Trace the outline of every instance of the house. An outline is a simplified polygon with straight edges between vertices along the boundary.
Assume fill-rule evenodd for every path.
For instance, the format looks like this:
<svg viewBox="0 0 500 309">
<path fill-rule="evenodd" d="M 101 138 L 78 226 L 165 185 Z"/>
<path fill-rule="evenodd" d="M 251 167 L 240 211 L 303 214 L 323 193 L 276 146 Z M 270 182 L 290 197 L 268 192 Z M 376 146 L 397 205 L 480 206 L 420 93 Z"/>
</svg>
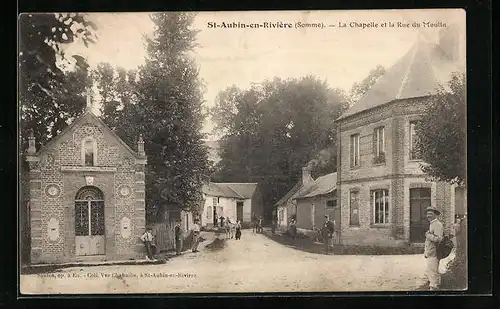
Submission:
<svg viewBox="0 0 500 309">
<path fill-rule="evenodd" d="M 297 204 L 295 198 L 300 192 L 300 190 L 306 186 L 314 181 L 309 170 L 304 166 L 302 173 L 302 177 L 275 205 L 277 213 L 277 225 L 278 229 L 283 230 L 287 230 L 291 219 L 296 218 L 297 210 Z"/>
<path fill-rule="evenodd" d="M 26 157 L 29 164 L 29 217 L 31 232 L 31 264 L 96 260 L 134 259 L 144 256 L 144 250 L 139 238 L 145 229 L 145 178 L 144 171 L 147 160 L 144 150 L 144 142 L 140 136 L 138 140 L 137 152 L 133 150 L 89 110 L 88 110 L 48 143 L 37 151 L 33 134 L 29 135 L 29 146 Z"/>
<path fill-rule="evenodd" d="M 340 209 L 337 202 L 337 192 L 336 188 L 337 184 L 337 173 L 332 173 L 319 177 L 305 186 L 295 197 L 297 208 L 297 230 L 307 234 L 316 230 L 321 229 L 325 220 L 325 215 L 328 215 L 335 223 L 340 222 Z"/>
<path fill-rule="evenodd" d="M 250 224 L 253 213 L 257 216 L 263 215 L 263 200 L 257 183 L 211 183 L 203 186 L 203 192 L 205 200 L 201 217 L 201 225 L 205 227 L 213 227 L 221 216 L 228 218 L 233 222 L 239 220 L 245 224 Z"/>
<path fill-rule="evenodd" d="M 442 182 L 432 182 L 421 170 L 420 165 L 423 164 L 415 150 L 415 129 L 423 115 L 423 109 L 438 87 L 448 89 L 447 83 L 450 79 L 452 72 L 464 70 L 465 62 L 463 39 L 458 37 L 458 32 L 452 29 L 445 29 L 438 44 L 420 40 L 376 82 L 361 100 L 354 105 L 337 120 L 338 148 L 337 193 L 341 209 L 341 239 L 344 244 L 401 245 L 409 243 L 423 243 L 429 222 L 425 217 L 425 207 L 434 206 L 441 210 L 441 218 L 446 228 L 450 225 L 457 210 L 465 212 L 465 189 Z"/>
</svg>

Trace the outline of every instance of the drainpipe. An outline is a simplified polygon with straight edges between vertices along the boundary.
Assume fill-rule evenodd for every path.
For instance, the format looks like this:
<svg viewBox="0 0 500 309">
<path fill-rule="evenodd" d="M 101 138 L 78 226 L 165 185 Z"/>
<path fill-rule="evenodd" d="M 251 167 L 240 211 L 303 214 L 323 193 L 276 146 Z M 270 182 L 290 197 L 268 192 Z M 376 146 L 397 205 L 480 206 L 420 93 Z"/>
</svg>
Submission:
<svg viewBox="0 0 500 309">
<path fill-rule="evenodd" d="M 337 204 L 339 208 L 340 215 L 339 216 L 339 221 L 336 225 L 339 243 L 340 244 L 342 243 L 341 239 L 342 221 L 342 207 L 345 207 L 342 204 L 341 193 L 342 195 L 341 186 L 341 162 L 342 146 L 341 139 L 342 141 L 341 132 L 341 126 L 340 122 L 337 123 L 338 127 L 337 130 L 338 134 L 337 139 L 338 137 L 337 143 L 338 141 L 337 154 Z"/>
</svg>

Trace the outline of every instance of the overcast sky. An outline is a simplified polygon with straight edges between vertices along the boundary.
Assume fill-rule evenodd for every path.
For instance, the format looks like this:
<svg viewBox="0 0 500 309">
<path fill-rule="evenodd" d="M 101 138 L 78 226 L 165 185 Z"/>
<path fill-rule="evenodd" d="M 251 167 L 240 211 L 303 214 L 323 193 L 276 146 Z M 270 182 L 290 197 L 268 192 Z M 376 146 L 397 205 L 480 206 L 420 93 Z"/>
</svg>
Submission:
<svg viewBox="0 0 500 309">
<path fill-rule="evenodd" d="M 268 12 L 202 12 L 197 15 L 193 27 L 200 30 L 197 38 L 199 46 L 195 51 L 194 56 L 200 68 L 200 75 L 206 86 L 205 101 L 206 106 L 213 106 L 216 95 L 227 87 L 234 84 L 241 87 L 247 87 L 252 83 L 277 76 L 282 78 L 301 77 L 310 74 L 326 80 L 331 87 L 347 90 L 351 88 L 352 84 L 365 78 L 370 70 L 380 64 L 388 68 L 407 52 L 419 37 L 435 42 L 439 28 L 405 28 L 383 28 L 379 25 L 385 22 L 428 22 L 457 23 L 465 28 L 465 12 L 460 10 L 389 10 L 387 11 L 318 11 Z M 144 62 L 145 53 L 143 35 L 152 35 L 153 26 L 147 13 L 91 13 L 90 17 L 98 27 L 99 42 L 87 48 L 77 43 L 66 49 L 68 53 L 78 53 L 87 57 L 90 65 L 94 66 L 100 62 L 105 62 L 128 69 L 135 69 Z M 293 24 L 297 22 L 308 23 L 322 22 L 326 25 L 336 25 L 323 29 L 312 28 L 272 29 L 215 29 L 207 27 L 208 22 L 226 22 L 257 23 L 266 21 L 274 23 L 280 21 Z M 375 22 L 379 24 L 378 28 L 353 28 L 349 26 L 350 22 L 365 23 Z M 207 120 L 204 131 L 209 132 L 213 125 Z M 348 27 L 340 28 L 338 23 L 345 23 Z"/>
</svg>

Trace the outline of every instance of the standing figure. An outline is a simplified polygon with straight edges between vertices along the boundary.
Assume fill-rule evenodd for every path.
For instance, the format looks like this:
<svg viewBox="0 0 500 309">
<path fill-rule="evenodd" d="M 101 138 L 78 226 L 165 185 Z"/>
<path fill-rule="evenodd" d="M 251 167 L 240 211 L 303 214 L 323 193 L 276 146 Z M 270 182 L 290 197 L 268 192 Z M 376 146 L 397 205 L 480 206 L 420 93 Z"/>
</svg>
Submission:
<svg viewBox="0 0 500 309">
<path fill-rule="evenodd" d="M 225 218 L 222 216 L 219 218 L 220 222 L 220 228 L 224 228 L 224 225 L 225 221 L 224 223 Z"/>
<path fill-rule="evenodd" d="M 441 279 L 440 275 L 438 271 L 439 265 L 439 260 L 437 256 L 437 246 L 443 238 L 443 224 L 439 221 L 437 217 L 441 214 L 436 208 L 432 207 L 428 207 L 426 210 L 426 214 L 427 218 L 430 222 L 429 229 L 425 234 L 425 239 L 424 256 L 427 262 L 425 274 L 429 282 L 429 286 L 430 290 L 437 290 L 439 287 Z"/>
<path fill-rule="evenodd" d="M 291 219 L 290 226 L 290 233 L 294 240 L 296 239 L 297 234 L 297 230 L 296 223 L 295 219 Z"/>
<path fill-rule="evenodd" d="M 143 242 L 145 246 L 146 250 L 146 260 L 154 260 L 154 258 L 152 250 L 152 243 L 154 238 L 151 227 L 148 227 L 145 232 L 140 238 Z"/>
<path fill-rule="evenodd" d="M 257 229 L 257 216 L 254 214 L 253 213 L 252 220 L 252 232 L 255 233 L 256 233 Z"/>
<path fill-rule="evenodd" d="M 240 240 L 241 238 L 241 221 L 238 220 L 236 224 L 236 232 L 235 236 L 236 240 Z"/>
<path fill-rule="evenodd" d="M 226 235 L 226 239 L 230 239 L 231 237 L 231 222 L 228 216 L 225 221 L 225 227 Z"/>
<path fill-rule="evenodd" d="M 192 252 L 198 252 L 198 248 L 200 232 L 199 220 L 197 219 L 196 219 L 193 225 L 192 230 L 193 235 L 192 248 Z"/>
<path fill-rule="evenodd" d="M 325 215 L 325 222 L 322 229 L 322 236 L 325 248 L 325 254 L 329 254 L 334 251 L 333 250 L 333 243 L 335 228 L 334 229 L 334 224 L 330 219 L 328 215 Z"/>
<path fill-rule="evenodd" d="M 182 251 L 182 236 L 181 220 L 177 219 L 179 220 L 176 220 L 176 223 L 174 231 L 175 235 L 175 241 L 176 255 L 180 255 Z"/>
<path fill-rule="evenodd" d="M 258 231 L 256 232 L 261 233 L 263 232 L 263 218 L 261 215 L 258 220 Z"/>
</svg>

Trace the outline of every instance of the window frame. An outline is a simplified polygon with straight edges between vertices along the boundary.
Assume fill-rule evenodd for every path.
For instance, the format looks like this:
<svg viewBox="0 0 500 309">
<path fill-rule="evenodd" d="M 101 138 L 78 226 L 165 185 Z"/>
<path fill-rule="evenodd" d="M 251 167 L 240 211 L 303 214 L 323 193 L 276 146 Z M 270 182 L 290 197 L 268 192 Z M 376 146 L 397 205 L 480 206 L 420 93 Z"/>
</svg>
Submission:
<svg viewBox="0 0 500 309">
<path fill-rule="evenodd" d="M 81 165 L 85 167 L 93 167 L 98 166 L 97 144 L 96 140 L 92 137 L 90 136 L 86 136 L 88 137 L 83 138 L 81 142 Z M 87 142 L 92 142 L 93 165 L 87 165 L 86 162 L 86 147 Z"/>
<path fill-rule="evenodd" d="M 408 157 L 410 161 L 421 161 L 421 159 L 416 152 L 415 147 L 415 143 L 417 139 L 416 132 L 415 130 L 417 125 L 422 122 L 421 121 L 421 120 L 416 119 L 414 120 L 410 120 L 409 123 L 409 155 Z"/>
<path fill-rule="evenodd" d="M 373 146 L 374 160 L 374 164 L 385 164 L 386 161 L 385 156 L 386 152 L 385 135 L 385 126 L 379 126 L 375 128 L 374 127 L 373 136 Z"/>
<path fill-rule="evenodd" d="M 391 216 L 390 199 L 389 190 L 385 188 L 378 189 L 374 189 L 370 190 L 370 203 L 372 211 L 372 220 L 372 225 L 378 226 L 376 225 L 387 225 L 391 224 Z M 377 215 L 378 209 L 376 205 L 377 199 L 377 193 L 381 192 L 382 194 L 381 198 L 383 202 L 382 222 L 376 222 L 381 217 Z"/>
<path fill-rule="evenodd" d="M 354 134 L 350 135 L 350 164 L 351 168 L 356 168 L 360 166 L 360 136 L 359 132 Z"/>
<path fill-rule="evenodd" d="M 360 219 L 360 191 L 356 189 L 354 189 L 349 191 L 349 226 L 352 227 L 359 227 L 361 226 Z M 352 209 L 352 203 L 353 199 L 352 196 L 355 195 L 356 195 L 357 205 L 357 223 L 355 224 L 353 223 L 352 218 L 353 213 Z"/>
</svg>

